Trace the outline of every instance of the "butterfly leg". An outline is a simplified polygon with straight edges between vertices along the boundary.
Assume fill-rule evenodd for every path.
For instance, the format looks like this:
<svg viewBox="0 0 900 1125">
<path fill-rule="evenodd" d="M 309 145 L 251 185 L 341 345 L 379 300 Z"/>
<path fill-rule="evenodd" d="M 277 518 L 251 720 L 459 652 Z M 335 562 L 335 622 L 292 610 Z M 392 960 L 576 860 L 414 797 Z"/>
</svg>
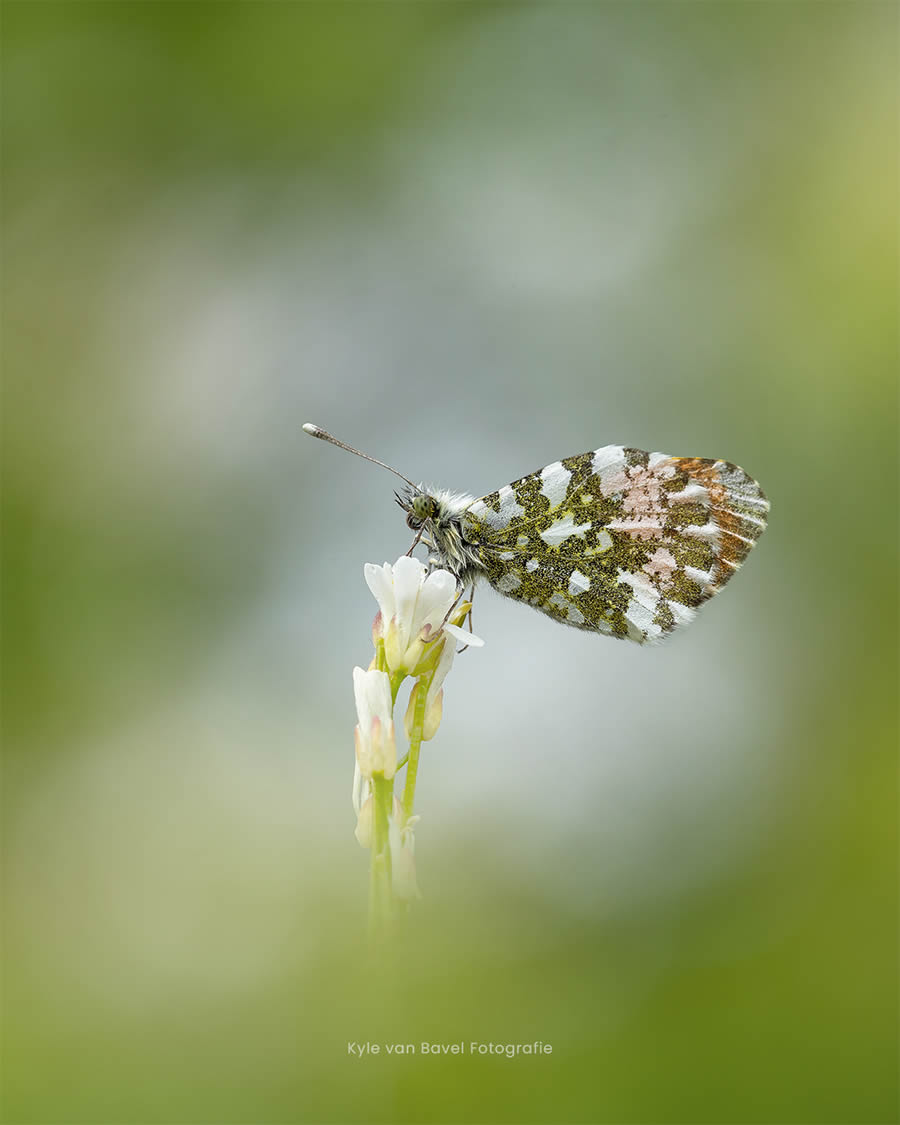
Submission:
<svg viewBox="0 0 900 1125">
<path fill-rule="evenodd" d="M 409 549 L 406 553 L 406 557 L 411 557 L 413 552 L 420 541 L 422 537 L 424 529 L 424 524 L 418 531 Z"/>
<path fill-rule="evenodd" d="M 475 583 L 473 582 L 470 587 L 468 600 L 470 604 L 467 616 L 470 632 L 474 632 L 473 621 L 473 611 L 474 601 Z M 465 645 L 457 651 L 457 655 L 459 655 L 465 651 L 469 646 L 469 644 Z"/>
</svg>

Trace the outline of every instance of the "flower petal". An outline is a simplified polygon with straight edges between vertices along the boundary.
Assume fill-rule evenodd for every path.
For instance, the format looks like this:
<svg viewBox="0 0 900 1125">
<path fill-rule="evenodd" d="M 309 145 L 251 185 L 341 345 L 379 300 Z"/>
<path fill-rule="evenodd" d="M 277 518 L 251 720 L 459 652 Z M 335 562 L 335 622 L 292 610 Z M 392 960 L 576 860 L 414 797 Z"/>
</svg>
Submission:
<svg viewBox="0 0 900 1125">
<path fill-rule="evenodd" d="M 456 651 L 455 641 L 453 637 L 447 637 L 438 643 L 443 645 L 429 688 L 426 704 L 427 709 L 431 708 L 436 696 L 441 689 L 443 682 L 452 666 Z"/>
<path fill-rule="evenodd" d="M 392 716 L 392 705 L 390 681 L 387 673 L 376 669 L 364 670 L 356 666 L 353 670 L 354 691 L 359 722 L 364 740 L 369 738 L 373 722 L 376 717 L 384 724 L 390 723 Z"/>
<path fill-rule="evenodd" d="M 378 604 L 382 614 L 383 621 L 388 623 L 395 612 L 395 607 L 392 569 L 387 562 L 381 567 L 367 562 L 364 567 L 365 581 Z"/>
<path fill-rule="evenodd" d="M 444 627 L 444 631 L 457 640 L 466 645 L 473 647 L 483 647 L 485 642 L 480 637 L 457 626 L 448 623 Z"/>
<path fill-rule="evenodd" d="M 372 717 L 368 704 L 368 698 L 365 686 L 366 682 L 365 678 L 368 673 L 358 666 L 353 668 L 353 686 L 359 726 L 367 730 L 370 726 Z"/>
<path fill-rule="evenodd" d="M 414 625 L 414 636 L 418 634 L 428 624 L 434 629 L 441 625 L 456 597 L 457 591 L 457 581 L 448 570 L 439 569 L 431 572 L 425 580 L 418 600 L 416 618 Z"/>
<path fill-rule="evenodd" d="M 417 601 L 425 578 L 426 568 L 419 560 L 408 556 L 402 556 L 393 566 L 393 591 L 394 595 L 396 624 L 399 636 L 399 647 L 403 652 L 409 644 L 412 634 L 412 627 Z"/>
</svg>

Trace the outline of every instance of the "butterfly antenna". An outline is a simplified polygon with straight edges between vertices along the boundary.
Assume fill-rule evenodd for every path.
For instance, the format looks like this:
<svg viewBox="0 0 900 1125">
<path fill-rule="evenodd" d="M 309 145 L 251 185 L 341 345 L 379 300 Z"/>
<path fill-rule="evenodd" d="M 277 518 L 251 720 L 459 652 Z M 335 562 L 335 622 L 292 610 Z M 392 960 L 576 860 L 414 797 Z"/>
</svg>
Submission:
<svg viewBox="0 0 900 1125">
<path fill-rule="evenodd" d="M 386 469 L 405 481 L 417 492 L 421 493 L 421 488 L 404 475 L 385 463 L 361 451 L 338 439 L 323 429 L 311 423 L 304 423 L 302 427 L 307 434 L 328 442 L 334 445 Z"/>
</svg>

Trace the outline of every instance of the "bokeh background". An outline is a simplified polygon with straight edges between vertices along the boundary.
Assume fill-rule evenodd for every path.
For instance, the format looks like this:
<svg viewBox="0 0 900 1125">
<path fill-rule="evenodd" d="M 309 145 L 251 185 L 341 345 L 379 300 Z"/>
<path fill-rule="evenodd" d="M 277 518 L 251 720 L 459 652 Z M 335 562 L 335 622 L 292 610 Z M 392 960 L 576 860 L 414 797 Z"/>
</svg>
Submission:
<svg viewBox="0 0 900 1125">
<path fill-rule="evenodd" d="M 27 1123 L 650 1122 L 877 1123 L 897 1121 L 897 8 L 893 3 L 7 3 L 3 4 L 4 356 L 4 1120 Z M 369 663 L 372 602 L 362 564 L 396 559 L 410 542 L 387 474 L 301 435 L 310 419 L 420 479 L 480 495 L 553 459 L 610 442 L 737 461 L 759 478 L 772 501 L 771 527 L 741 573 L 692 628 L 654 651 L 577 633 L 486 591 L 474 619 L 486 647 L 460 657 L 445 688 L 445 721 L 420 766 L 418 860 L 423 896 L 398 944 L 373 965 L 364 951 L 367 857 L 353 840 L 351 666 Z M 346 1042 L 551 1042 L 554 1054 L 537 1058 L 348 1058 Z"/>
</svg>

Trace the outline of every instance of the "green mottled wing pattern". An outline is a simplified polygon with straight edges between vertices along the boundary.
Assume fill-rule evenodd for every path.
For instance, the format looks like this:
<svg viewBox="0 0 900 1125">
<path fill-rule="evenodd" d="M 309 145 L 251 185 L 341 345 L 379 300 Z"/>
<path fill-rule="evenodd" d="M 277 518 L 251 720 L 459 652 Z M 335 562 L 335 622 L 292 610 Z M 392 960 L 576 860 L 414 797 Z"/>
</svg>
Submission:
<svg viewBox="0 0 900 1125">
<path fill-rule="evenodd" d="M 471 503 L 461 515 L 462 534 L 478 553 L 486 578 L 498 592 L 526 603 L 568 625 L 643 642 L 658 640 L 677 626 L 689 622 L 700 605 L 724 586 L 765 528 L 769 505 L 758 484 L 737 466 L 720 460 L 675 457 L 618 446 L 608 446 L 558 461 Z"/>
</svg>

